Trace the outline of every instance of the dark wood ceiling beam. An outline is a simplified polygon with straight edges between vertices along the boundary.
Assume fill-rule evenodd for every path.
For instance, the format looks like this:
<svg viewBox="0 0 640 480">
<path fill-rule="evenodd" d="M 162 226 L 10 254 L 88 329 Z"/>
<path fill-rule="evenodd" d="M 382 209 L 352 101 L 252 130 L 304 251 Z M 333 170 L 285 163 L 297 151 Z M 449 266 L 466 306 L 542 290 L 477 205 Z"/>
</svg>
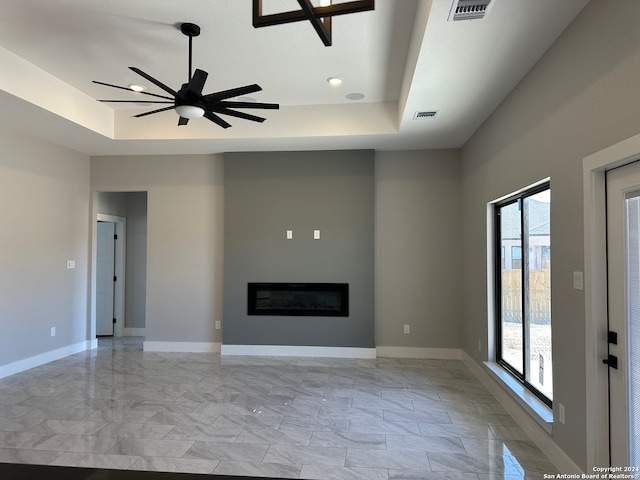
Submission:
<svg viewBox="0 0 640 480">
<path fill-rule="evenodd" d="M 326 46 L 331 45 L 331 17 L 339 15 L 375 10 L 375 0 L 356 0 L 323 7 L 315 7 L 311 4 L 311 0 L 298 0 L 302 10 L 265 15 L 262 14 L 262 0 L 253 0 L 253 24 L 256 28 L 283 24 L 306 20 L 310 21 Z"/>
<path fill-rule="evenodd" d="M 314 7 L 311 3 L 311 0 L 298 0 L 299 5 L 323 42 L 325 46 L 331 46 L 331 17 L 329 16 L 325 19 L 315 16 Z M 329 29 L 325 26 L 328 22 Z"/>
</svg>

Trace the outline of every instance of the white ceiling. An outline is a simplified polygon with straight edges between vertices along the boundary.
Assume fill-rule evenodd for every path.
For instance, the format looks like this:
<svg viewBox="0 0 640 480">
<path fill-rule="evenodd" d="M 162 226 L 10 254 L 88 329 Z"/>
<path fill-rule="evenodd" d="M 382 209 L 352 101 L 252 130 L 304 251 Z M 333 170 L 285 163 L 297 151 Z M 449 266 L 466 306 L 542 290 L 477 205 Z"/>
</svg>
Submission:
<svg viewBox="0 0 640 480">
<path fill-rule="evenodd" d="M 0 0 L 0 123 L 90 154 L 210 153 L 228 151 L 374 148 L 379 150 L 444 148 L 461 147 L 583 8 L 589 0 L 494 0 L 485 19 L 450 23 L 447 19 L 453 0 L 377 0 L 374 11 L 333 17 L 333 46 L 325 47 L 308 21 L 256 29 L 252 25 L 252 0 Z M 250 96 L 259 102 L 280 103 L 280 110 L 250 110 L 268 119 L 262 124 L 226 116 L 233 127 L 225 130 L 205 119 L 191 120 L 187 126 L 177 126 L 178 116 L 172 111 L 133 119 L 131 115 L 160 107 L 135 104 L 103 104 L 95 99 L 136 99 L 136 94 L 94 84 L 92 79 L 117 85 L 144 84 L 151 93 L 165 94 L 126 67 L 135 66 L 177 90 L 188 77 L 188 39 L 178 30 L 181 22 L 197 23 L 202 33 L 193 40 L 193 67 L 209 72 L 204 94 L 257 82 L 264 90 Z M 263 0 L 265 14 L 300 9 L 297 0 Z M 436 119 L 412 120 L 418 110 L 438 110 Z M 325 80 L 332 75 L 345 79 L 341 87 L 331 87 Z M 364 99 L 355 101 L 344 98 L 349 93 L 363 93 Z"/>
</svg>

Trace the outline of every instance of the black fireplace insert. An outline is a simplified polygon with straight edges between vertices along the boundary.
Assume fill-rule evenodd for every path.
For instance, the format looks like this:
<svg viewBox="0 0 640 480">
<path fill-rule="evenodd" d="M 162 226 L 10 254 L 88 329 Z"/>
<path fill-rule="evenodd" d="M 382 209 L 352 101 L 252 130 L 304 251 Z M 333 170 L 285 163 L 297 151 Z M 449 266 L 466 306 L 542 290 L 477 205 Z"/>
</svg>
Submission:
<svg viewBox="0 0 640 480">
<path fill-rule="evenodd" d="M 347 317 L 349 313 L 349 285 L 345 283 L 248 283 L 248 315 L 295 316 L 340 316 Z"/>
</svg>

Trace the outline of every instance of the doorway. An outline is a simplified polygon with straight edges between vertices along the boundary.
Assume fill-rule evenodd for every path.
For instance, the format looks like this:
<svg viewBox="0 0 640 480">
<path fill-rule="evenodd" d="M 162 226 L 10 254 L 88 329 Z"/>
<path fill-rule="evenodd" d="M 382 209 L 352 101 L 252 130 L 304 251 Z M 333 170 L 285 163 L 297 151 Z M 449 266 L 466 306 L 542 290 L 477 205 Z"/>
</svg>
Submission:
<svg viewBox="0 0 640 480">
<path fill-rule="evenodd" d="M 96 295 L 96 337 L 113 336 L 116 319 L 114 316 L 114 293 L 117 277 L 115 277 L 115 224 L 110 222 L 98 221 L 97 228 Z"/>
<path fill-rule="evenodd" d="M 98 214 L 96 230 L 96 299 L 95 303 L 96 337 L 112 336 L 123 337 L 125 306 L 125 273 L 126 218 L 117 216 Z"/>
<path fill-rule="evenodd" d="M 609 256 L 608 249 L 612 253 L 611 260 L 615 260 L 615 253 L 619 254 L 617 261 L 625 270 L 627 261 L 622 248 L 608 246 L 608 242 L 625 243 L 625 220 L 615 226 L 607 218 L 607 189 L 612 196 L 608 204 L 617 203 L 619 211 L 625 212 L 626 194 L 635 191 L 631 187 L 623 193 L 618 192 L 616 201 L 611 190 L 617 188 L 608 184 L 609 171 L 617 169 L 625 177 L 629 171 L 621 169 L 640 159 L 640 134 L 583 158 L 584 225 L 584 283 L 585 297 L 586 407 L 587 471 L 625 461 L 620 459 L 620 449 L 626 457 L 631 458 L 631 447 L 619 447 L 632 442 L 629 405 L 638 403 L 629 397 L 630 380 L 628 376 L 630 359 L 625 356 L 629 347 L 627 331 L 620 331 L 614 317 L 611 330 L 619 334 L 617 339 L 609 335 L 609 312 L 610 306 L 626 313 L 626 306 L 620 296 L 621 290 L 628 289 L 625 274 L 608 271 Z M 626 392 L 616 392 L 618 379 L 627 382 Z M 618 356 L 618 370 L 610 366 L 613 360 L 608 355 Z M 625 411 L 619 411 L 621 401 L 627 404 Z M 610 395 L 612 400 L 612 414 L 610 423 Z M 610 286 L 608 274 L 619 279 L 612 278 Z M 626 317 L 624 321 L 628 325 L 630 320 Z M 629 460 L 622 467 L 629 467 Z M 610 376 L 613 382 L 610 389 Z M 620 213 L 623 219 L 626 214 Z"/>
<path fill-rule="evenodd" d="M 604 361 L 608 367 L 610 462 L 613 467 L 640 467 L 640 161 L 607 171 L 607 225 L 608 305 L 609 309 L 608 324 L 608 354 Z"/>
<path fill-rule="evenodd" d="M 98 258 L 99 254 L 98 237 L 98 230 L 100 223 L 109 223 L 115 226 L 115 246 L 114 259 L 115 271 L 113 275 L 105 274 L 103 278 L 110 279 L 114 286 L 114 315 L 106 313 L 105 318 L 117 319 L 111 335 L 107 321 L 103 322 L 105 334 L 117 337 L 144 337 L 146 333 L 146 292 L 147 248 L 147 210 L 148 196 L 146 191 L 102 191 L 94 193 L 93 210 L 94 220 L 92 232 L 93 236 L 91 292 L 91 339 L 102 335 L 103 329 L 99 327 L 98 310 L 109 304 L 107 299 L 98 299 Z"/>
</svg>

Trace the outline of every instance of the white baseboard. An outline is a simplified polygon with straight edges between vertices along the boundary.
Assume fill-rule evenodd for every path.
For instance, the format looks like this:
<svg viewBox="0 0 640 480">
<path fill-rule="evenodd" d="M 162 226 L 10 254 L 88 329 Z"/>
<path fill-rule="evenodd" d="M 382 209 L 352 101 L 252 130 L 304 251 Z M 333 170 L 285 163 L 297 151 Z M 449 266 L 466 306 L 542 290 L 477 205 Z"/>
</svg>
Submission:
<svg viewBox="0 0 640 480">
<path fill-rule="evenodd" d="M 177 352 L 200 353 L 220 353 L 220 343 L 210 342 L 174 342 L 152 341 L 143 341 L 143 351 L 150 352 Z"/>
<path fill-rule="evenodd" d="M 133 337 L 131 336 L 140 337 L 144 337 L 146 334 L 146 329 L 144 328 L 124 328 L 123 336 L 128 337 Z"/>
<path fill-rule="evenodd" d="M 379 346 L 376 349 L 378 357 L 401 358 L 424 358 L 437 359 L 458 360 L 462 358 L 462 350 L 454 348 L 433 348 L 411 347 Z"/>
<path fill-rule="evenodd" d="M 289 346 L 267 345 L 228 345 L 222 344 L 221 349 L 221 355 L 243 355 L 266 356 L 290 356 L 313 357 L 355 358 L 364 358 L 371 359 L 376 358 L 376 348 L 342 347 L 306 346 Z"/>
<path fill-rule="evenodd" d="M 53 361 L 58 360 L 77 353 L 96 348 L 97 346 L 97 340 L 84 341 L 54 350 L 23 359 L 15 362 L 0 366 L 0 378 L 6 377 Z"/>
<path fill-rule="evenodd" d="M 494 396 L 532 440 L 557 468 L 559 472 L 570 474 L 583 474 L 582 470 L 573 461 L 555 442 L 552 435 L 549 434 L 544 427 L 540 425 L 536 419 L 528 412 L 493 378 L 489 375 L 485 369 L 486 367 L 478 365 L 469 355 L 463 352 L 462 359 L 467 367 L 474 373 L 479 380 Z"/>
</svg>

